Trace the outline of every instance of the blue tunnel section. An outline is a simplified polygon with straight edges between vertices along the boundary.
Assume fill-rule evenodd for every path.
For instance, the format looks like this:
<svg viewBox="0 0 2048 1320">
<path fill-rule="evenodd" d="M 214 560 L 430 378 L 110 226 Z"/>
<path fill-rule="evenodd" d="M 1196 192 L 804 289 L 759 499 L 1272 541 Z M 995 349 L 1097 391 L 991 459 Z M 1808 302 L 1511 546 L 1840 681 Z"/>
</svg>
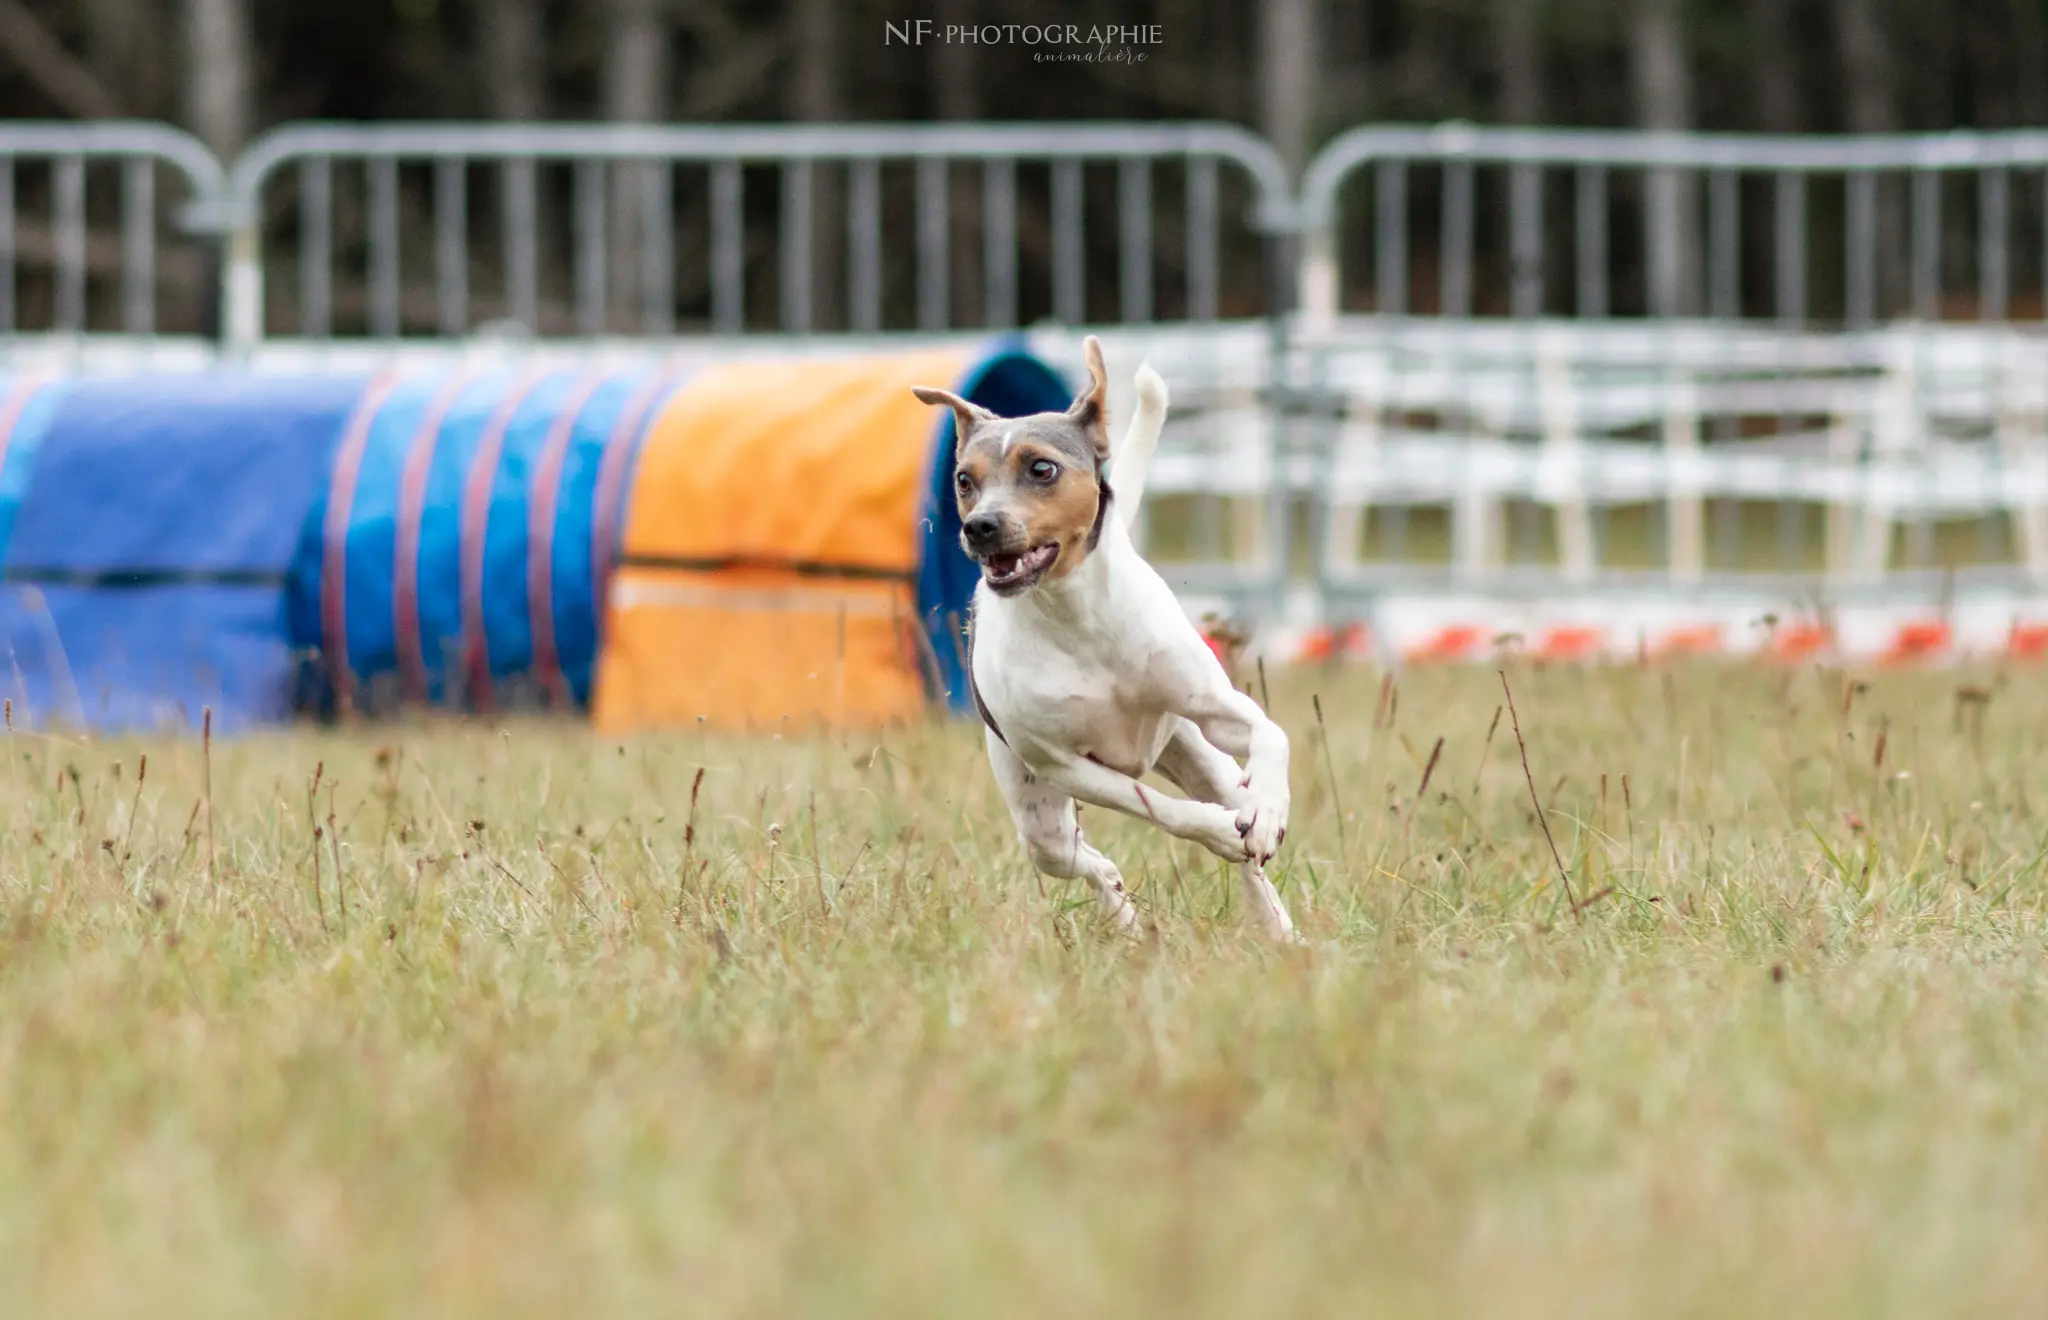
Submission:
<svg viewBox="0 0 2048 1320">
<path fill-rule="evenodd" d="M 382 387 L 366 407 L 366 422 L 342 440 L 297 546 L 288 603 L 292 635 L 324 655 L 304 697 L 310 708 L 373 713 L 400 705 L 581 707 L 588 704 L 601 624 L 603 575 L 615 557 L 633 458 L 647 425 L 679 380 L 651 369 L 605 373 L 507 368 L 416 376 Z"/>
<path fill-rule="evenodd" d="M 957 714 L 970 715 L 974 710 L 966 678 L 966 625 L 979 570 L 960 547 L 961 522 L 953 492 L 954 418 L 943 409 L 935 409 L 929 477 L 920 502 L 921 553 L 917 581 L 918 605 L 931 652 L 933 698 Z M 1004 418 L 1065 409 L 1071 401 L 1071 388 L 1051 367 L 1016 343 L 1004 342 L 976 361 L 954 392 Z"/>
<path fill-rule="evenodd" d="M 49 432 L 50 424 L 67 386 L 35 375 L 0 381 L 0 570 L 4 570 L 14 520 L 27 491 L 35 461 Z"/>
<path fill-rule="evenodd" d="M 291 717 L 297 660 L 284 613 L 285 588 L 305 518 L 328 469 L 337 437 L 363 389 L 361 380 L 192 376 L 133 381 L 85 380 L 43 387 L 13 418 L 0 468 L 0 687 L 21 722 L 118 730 L 199 725 L 207 708 L 223 732 Z"/>
</svg>

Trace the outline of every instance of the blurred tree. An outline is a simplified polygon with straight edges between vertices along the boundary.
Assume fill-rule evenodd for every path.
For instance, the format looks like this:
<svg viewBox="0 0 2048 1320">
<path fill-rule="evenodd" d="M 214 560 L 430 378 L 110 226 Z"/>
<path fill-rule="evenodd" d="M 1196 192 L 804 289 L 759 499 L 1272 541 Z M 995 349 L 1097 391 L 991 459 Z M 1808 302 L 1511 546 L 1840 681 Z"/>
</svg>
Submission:
<svg viewBox="0 0 2048 1320">
<path fill-rule="evenodd" d="M 937 117 L 953 122 L 980 118 L 982 103 L 977 78 L 977 45 L 966 41 L 947 41 L 933 53 L 933 104 Z M 967 322 L 979 316 L 978 277 L 980 268 L 969 243 L 954 237 L 948 247 L 948 303 L 954 315 Z M 968 225 L 980 219 L 979 198 L 970 181 L 954 168 L 948 181 L 948 212 L 958 233 L 972 232 Z M 982 19 L 975 0 L 937 0 L 935 22 L 942 31 L 973 29 Z"/>
<path fill-rule="evenodd" d="M 938 118 L 950 120 L 970 120 L 980 117 L 981 100 L 976 75 L 975 45 L 964 41 L 942 43 L 933 53 L 934 103 Z M 979 20 L 974 0 L 936 0 L 935 22 L 940 29 L 973 27 Z"/>
<path fill-rule="evenodd" d="M 1209 0 L 1207 40 L 1187 50 L 1176 37 L 1174 46 L 1159 54 L 1163 63 L 1186 61 L 1188 94 L 1174 114 L 1215 114 L 1229 119 L 1248 120 L 1254 113 L 1257 74 L 1243 55 L 1250 46 L 1250 17 L 1242 5 L 1229 0 Z"/>
<path fill-rule="evenodd" d="M 847 114 L 841 69 L 841 0 L 795 0 L 793 41 L 795 56 L 789 88 L 793 118 L 824 123 L 842 120 Z M 843 278 L 844 224 L 836 223 L 841 214 L 838 164 L 829 164 L 817 169 L 813 184 L 811 251 L 813 255 L 808 313 L 814 326 L 829 327 L 839 324 L 839 293 Z"/>
<path fill-rule="evenodd" d="M 1260 128 L 1292 168 L 1298 169 L 1307 159 L 1316 144 L 1313 136 L 1319 126 L 1321 38 L 1319 32 L 1320 0 L 1262 0 L 1258 52 L 1260 71 Z"/>
<path fill-rule="evenodd" d="M 1543 100 L 1542 52 L 1538 26 L 1540 0 L 1493 0 L 1499 86 L 1498 111 L 1500 121 L 1511 124 L 1535 124 L 1541 121 Z"/>
<path fill-rule="evenodd" d="M 540 0 L 481 0 L 481 55 L 485 97 L 490 117 L 503 120 L 536 120 L 546 114 L 545 55 Z"/>
<path fill-rule="evenodd" d="M 1795 47 L 1791 27 L 1788 0 L 1747 0 L 1749 48 L 1754 52 L 1757 127 L 1771 133 L 1795 133 L 1801 125 Z"/>
<path fill-rule="evenodd" d="M 1854 132 L 1875 133 L 1892 131 L 1896 126 L 1896 92 L 1893 79 L 1893 62 L 1888 38 L 1878 10 L 1878 0 L 1833 0 L 1833 14 L 1840 56 L 1847 125 Z"/>
<path fill-rule="evenodd" d="M 1896 126 L 1896 91 L 1892 86 L 1892 53 L 1875 0 L 1835 0 L 1835 32 L 1841 53 L 1841 83 L 1850 132 L 1857 133 L 1890 133 Z"/>
<path fill-rule="evenodd" d="M 1882 133 L 1898 128 L 1899 102 L 1890 37 L 1885 28 L 1877 0 L 1831 0 L 1834 32 L 1838 44 L 1846 126 L 1854 133 Z M 1900 181 L 1884 180 L 1879 189 L 1877 224 L 1878 307 L 1880 313 L 1903 306 L 1907 300 L 1905 241 L 1908 205 Z"/>
<path fill-rule="evenodd" d="M 48 101 L 69 115 L 84 118 L 119 116 L 125 110 L 96 71 L 72 55 L 61 40 L 23 0 L 0 0 L 0 47 L 9 62 Z"/>
<path fill-rule="evenodd" d="M 668 106 L 668 32 L 665 0 L 609 0 L 609 25 L 604 83 L 606 117 L 616 122 L 659 122 L 666 117 Z"/>
<path fill-rule="evenodd" d="M 1693 92 L 1686 37 L 1681 21 L 1679 0 L 1634 0 L 1629 29 L 1631 71 L 1638 126 L 1656 131 L 1679 131 L 1693 127 Z M 1647 272 L 1649 306 L 1659 314 L 1686 314 L 1698 310 L 1698 246 L 1694 180 L 1690 174 L 1653 170 L 1648 180 L 1649 268 Z"/>
<path fill-rule="evenodd" d="M 2036 126 L 2048 123 L 2048 16 L 2044 16 L 2044 6 L 2036 0 L 2012 0 L 2008 8 L 2011 15 L 2010 48 L 2017 67 L 2016 107 L 2018 124 Z"/>
<path fill-rule="evenodd" d="M 840 0 L 795 0 L 792 17 L 794 61 L 787 87 L 792 117 L 805 121 L 830 122 L 844 117 L 846 105 L 840 66 L 841 46 Z"/>
<path fill-rule="evenodd" d="M 1680 20 L 1680 0 L 1633 0 L 1629 26 L 1629 52 L 1637 123 L 1647 129 L 1673 131 L 1692 127 L 1693 117 L 1692 81 L 1685 30 Z"/>
<path fill-rule="evenodd" d="M 193 130 L 220 156 L 233 155 L 251 135 L 255 126 L 255 91 L 252 79 L 253 56 L 247 0 L 184 0 L 186 97 L 186 118 Z"/>
<path fill-rule="evenodd" d="M 610 0 L 604 80 L 606 118 L 614 122 L 655 123 L 667 119 L 669 34 L 666 18 L 667 0 Z M 658 166 L 626 165 L 613 169 L 608 241 L 611 270 L 611 305 L 615 324 L 625 324 L 623 312 L 637 304 L 644 247 L 670 241 L 669 233 L 641 232 L 642 196 L 649 188 L 661 188 L 666 174 Z"/>
<path fill-rule="evenodd" d="M 0 114 L 172 114 L 230 141 L 283 117 L 691 118 L 991 118 L 1209 116 L 1250 120 L 1296 159 L 1332 130 L 1368 116 L 1420 121 L 1469 116 L 1569 124 L 1684 123 L 1713 128 L 1941 129 L 2048 118 L 2048 0 L 1553 0 L 918 0 L 377 0 L 0 0 Z M 1161 25 L 1165 38 L 1140 65 L 1042 63 L 1024 48 L 939 42 L 883 48 L 880 25 L 924 17 L 940 28 L 973 24 Z"/>
</svg>

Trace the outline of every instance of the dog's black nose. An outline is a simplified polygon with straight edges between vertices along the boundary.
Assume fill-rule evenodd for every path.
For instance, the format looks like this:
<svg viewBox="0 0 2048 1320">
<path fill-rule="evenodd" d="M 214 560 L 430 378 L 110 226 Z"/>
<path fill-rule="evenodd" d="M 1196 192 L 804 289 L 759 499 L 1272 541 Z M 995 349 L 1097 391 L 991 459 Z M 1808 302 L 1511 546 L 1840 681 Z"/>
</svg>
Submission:
<svg viewBox="0 0 2048 1320">
<path fill-rule="evenodd" d="M 967 544 L 976 551 L 992 548 L 1001 542 L 1001 525 L 998 516 L 987 514 L 977 514 L 966 519 L 963 524 L 963 532 Z"/>
</svg>

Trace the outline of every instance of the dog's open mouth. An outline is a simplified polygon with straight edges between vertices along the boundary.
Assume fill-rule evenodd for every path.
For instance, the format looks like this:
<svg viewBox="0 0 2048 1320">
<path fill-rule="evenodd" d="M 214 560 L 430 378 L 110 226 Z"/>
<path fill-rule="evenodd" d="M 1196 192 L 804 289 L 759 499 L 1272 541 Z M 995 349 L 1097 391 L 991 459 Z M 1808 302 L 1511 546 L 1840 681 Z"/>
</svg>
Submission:
<svg viewBox="0 0 2048 1320">
<path fill-rule="evenodd" d="M 1018 553 L 991 554 L 982 560 L 985 581 L 998 592 L 1018 591 L 1035 583 L 1057 558 L 1058 545 L 1049 543 Z"/>
</svg>

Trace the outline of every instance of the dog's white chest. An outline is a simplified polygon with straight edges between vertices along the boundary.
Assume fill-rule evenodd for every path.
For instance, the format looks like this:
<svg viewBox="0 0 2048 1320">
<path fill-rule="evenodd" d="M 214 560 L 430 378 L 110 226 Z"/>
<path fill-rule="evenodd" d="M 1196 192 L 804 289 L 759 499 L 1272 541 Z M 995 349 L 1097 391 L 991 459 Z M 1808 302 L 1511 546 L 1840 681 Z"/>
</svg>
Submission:
<svg viewBox="0 0 2048 1320">
<path fill-rule="evenodd" d="M 973 666 L 980 695 L 1003 738 L 1027 765 L 1037 764 L 1053 748 L 1088 757 L 1130 776 L 1140 777 L 1153 765 L 1171 732 L 1173 718 L 1150 675 L 1151 641 L 1135 628 L 1112 627 L 1079 635 L 1054 635 L 1000 608 L 977 613 Z"/>
</svg>

